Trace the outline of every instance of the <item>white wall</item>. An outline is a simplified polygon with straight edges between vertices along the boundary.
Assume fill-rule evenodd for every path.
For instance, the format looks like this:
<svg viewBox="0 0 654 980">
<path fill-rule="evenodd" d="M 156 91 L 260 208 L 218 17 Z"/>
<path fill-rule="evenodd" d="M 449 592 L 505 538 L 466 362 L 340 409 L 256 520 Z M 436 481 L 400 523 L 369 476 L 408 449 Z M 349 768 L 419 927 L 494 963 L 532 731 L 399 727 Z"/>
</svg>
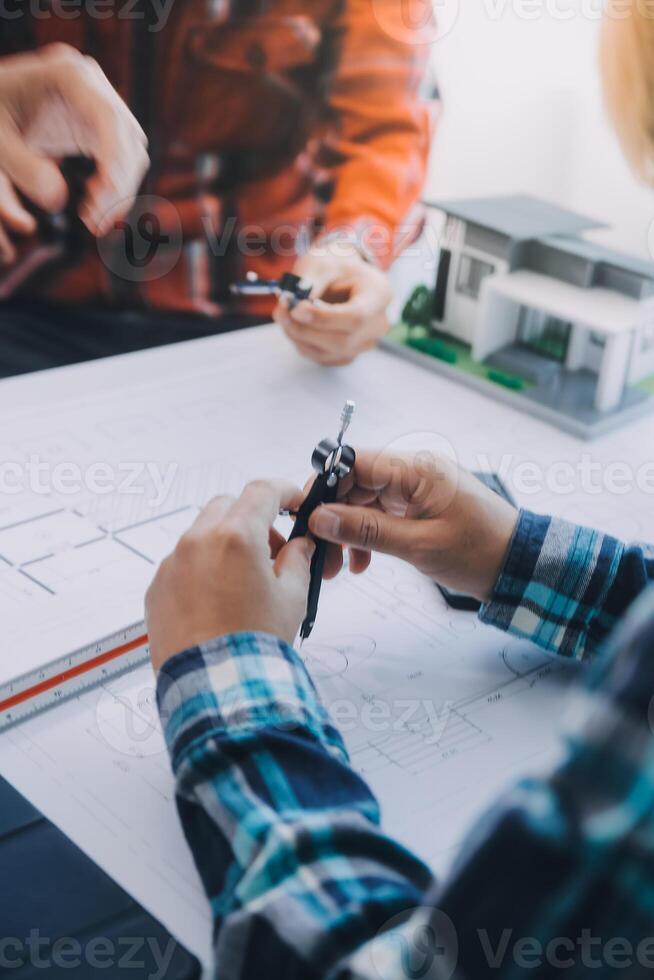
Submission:
<svg viewBox="0 0 654 980">
<path fill-rule="evenodd" d="M 623 161 L 602 107 L 597 65 L 600 0 L 434 0 L 444 32 L 433 44 L 433 66 L 444 99 L 444 111 L 434 148 L 427 192 L 433 196 L 447 197 L 520 192 L 535 193 L 610 223 L 615 228 L 601 236 L 607 243 L 648 257 L 648 232 L 654 217 L 654 191 L 639 185 Z"/>
</svg>

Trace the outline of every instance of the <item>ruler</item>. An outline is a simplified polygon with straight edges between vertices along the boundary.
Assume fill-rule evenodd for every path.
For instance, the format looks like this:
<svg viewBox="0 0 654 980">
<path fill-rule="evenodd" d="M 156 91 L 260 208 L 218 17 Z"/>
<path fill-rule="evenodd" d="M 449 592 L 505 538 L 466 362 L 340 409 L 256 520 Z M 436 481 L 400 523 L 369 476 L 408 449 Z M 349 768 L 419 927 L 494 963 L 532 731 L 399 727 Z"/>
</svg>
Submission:
<svg viewBox="0 0 654 980">
<path fill-rule="evenodd" d="M 124 672 L 149 658 L 149 648 L 144 623 L 140 622 L 117 632 L 103 639 L 64 656 L 47 665 L 0 686 L 0 731 L 21 721 L 101 683 L 106 679 Z"/>
</svg>

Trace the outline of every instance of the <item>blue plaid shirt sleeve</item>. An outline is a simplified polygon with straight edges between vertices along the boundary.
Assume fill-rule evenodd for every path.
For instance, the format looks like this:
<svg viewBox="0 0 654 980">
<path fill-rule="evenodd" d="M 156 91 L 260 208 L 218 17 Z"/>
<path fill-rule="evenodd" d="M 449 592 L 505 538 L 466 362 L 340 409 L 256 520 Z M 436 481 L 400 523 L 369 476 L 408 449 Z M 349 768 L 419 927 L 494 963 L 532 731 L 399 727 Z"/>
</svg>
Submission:
<svg viewBox="0 0 654 980">
<path fill-rule="evenodd" d="M 572 713 L 566 758 L 550 774 L 527 780 L 505 794 L 469 837 L 448 880 L 440 888 L 417 859 L 379 830 L 379 809 L 368 788 L 349 766 L 347 753 L 295 651 L 268 635 L 244 634 L 222 638 L 174 657 L 162 670 L 158 682 L 159 707 L 176 777 L 180 817 L 214 913 L 216 974 L 222 980 L 404 980 L 415 977 L 507 980 L 525 973 L 542 980 L 564 969 L 576 976 L 629 957 L 637 977 L 654 968 L 652 897 L 654 891 L 654 751 L 650 717 L 654 683 L 654 593 L 637 603 L 606 655 L 598 657 Z"/>
<path fill-rule="evenodd" d="M 388 920 L 419 904 L 432 883 L 430 871 L 415 857 L 380 831 L 378 804 L 364 782 L 351 768 L 343 741 L 334 728 L 297 653 L 281 641 L 263 634 L 241 634 L 216 640 L 175 657 L 161 670 L 157 684 L 160 714 L 177 781 L 177 802 L 182 823 L 211 904 L 215 923 L 216 971 L 221 980 L 273 978 L 308 980 L 329 975 Z"/>
<path fill-rule="evenodd" d="M 654 562 L 646 547 L 638 545 L 627 546 L 607 534 L 559 519 L 521 510 L 514 536 L 490 602 L 481 608 L 480 617 L 483 621 L 530 640 L 555 653 L 577 659 L 584 659 L 595 652 L 604 641 L 628 607 L 654 577 Z"/>
</svg>

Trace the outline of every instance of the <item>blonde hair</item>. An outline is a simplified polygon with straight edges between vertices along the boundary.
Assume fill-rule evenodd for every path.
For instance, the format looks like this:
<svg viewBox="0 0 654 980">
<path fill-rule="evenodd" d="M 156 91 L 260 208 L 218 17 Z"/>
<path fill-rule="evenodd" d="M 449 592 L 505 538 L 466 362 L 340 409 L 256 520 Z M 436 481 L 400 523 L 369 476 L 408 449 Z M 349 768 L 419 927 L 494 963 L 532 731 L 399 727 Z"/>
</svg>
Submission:
<svg viewBox="0 0 654 980">
<path fill-rule="evenodd" d="M 600 57 L 605 100 L 623 149 L 635 171 L 649 182 L 654 184 L 654 0 L 608 0 L 603 24 Z"/>
</svg>

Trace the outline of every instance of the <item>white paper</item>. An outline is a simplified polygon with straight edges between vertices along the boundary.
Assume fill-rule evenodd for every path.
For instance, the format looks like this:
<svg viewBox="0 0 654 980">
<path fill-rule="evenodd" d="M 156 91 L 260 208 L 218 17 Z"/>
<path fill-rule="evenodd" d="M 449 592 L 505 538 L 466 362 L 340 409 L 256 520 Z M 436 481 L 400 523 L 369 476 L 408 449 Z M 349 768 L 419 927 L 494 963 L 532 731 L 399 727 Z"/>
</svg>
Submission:
<svg viewBox="0 0 654 980">
<path fill-rule="evenodd" d="M 648 418 L 591 446 L 383 352 L 371 353 L 349 368 L 327 372 L 300 360 L 274 329 L 246 332 L 18 379 L 0 384 L 0 459 L 25 467 L 33 459 L 53 467 L 74 463 L 85 475 L 98 462 L 114 469 L 111 492 L 26 484 L 19 493 L 0 492 L 0 681 L 131 624 L 142 615 L 142 594 L 156 567 L 206 500 L 217 493 L 236 493 L 248 475 L 279 476 L 305 482 L 312 445 L 335 431 L 343 401 L 353 397 L 358 405 L 350 436 L 355 446 L 443 449 L 473 468 L 499 468 L 509 486 L 525 463 L 541 467 L 540 483 L 519 498 L 524 505 L 596 524 L 621 535 L 646 538 L 654 533 L 651 493 L 637 474 L 650 464 L 653 424 Z M 432 583 L 399 561 L 376 557 L 369 574 L 325 584 L 316 630 L 300 651 L 342 728 L 355 765 L 369 781 L 381 803 L 385 827 L 440 870 L 446 869 L 466 828 L 493 796 L 520 774 L 548 764 L 560 754 L 559 729 L 565 686 L 576 669 L 479 624 L 474 616 L 449 611 Z M 210 960 L 210 922 L 202 890 L 177 820 L 172 779 L 156 716 L 152 672 L 144 666 L 0 735 L 0 771 L 208 964 Z M 629 462 L 634 484 L 627 493 L 587 492 L 578 466 L 585 452 L 604 476 L 616 459 Z M 559 492 L 557 481 L 572 469 L 572 492 Z"/>
</svg>

